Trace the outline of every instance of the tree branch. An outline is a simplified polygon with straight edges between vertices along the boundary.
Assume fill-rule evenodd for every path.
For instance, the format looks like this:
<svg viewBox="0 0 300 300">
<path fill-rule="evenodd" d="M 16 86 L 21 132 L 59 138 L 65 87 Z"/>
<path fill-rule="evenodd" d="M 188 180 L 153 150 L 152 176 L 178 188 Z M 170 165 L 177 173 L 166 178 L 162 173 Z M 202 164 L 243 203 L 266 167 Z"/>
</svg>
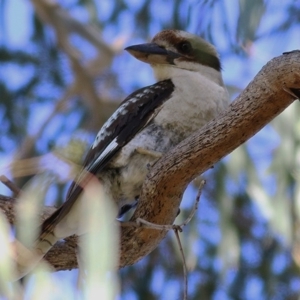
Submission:
<svg viewBox="0 0 300 300">
<path fill-rule="evenodd" d="M 152 223 L 159 224 L 172 224 L 176 217 L 183 193 L 188 183 L 198 175 L 209 169 L 222 158 L 250 138 L 279 114 L 298 97 L 288 92 L 293 88 L 293 93 L 300 92 L 300 51 L 290 52 L 270 60 L 235 101 L 230 105 L 229 109 L 188 138 L 161 158 L 151 170 L 143 186 L 142 193 L 136 211 L 130 221 L 134 221 L 139 217 Z M 167 232 L 144 228 L 137 228 L 123 227 L 121 237 L 121 246 L 120 267 L 132 265 L 156 248 Z"/>
<path fill-rule="evenodd" d="M 242 93 L 230 106 L 228 110 L 195 133 L 161 158 L 151 170 L 144 184 L 139 203 L 131 221 L 141 218 L 155 224 L 172 224 L 175 220 L 184 190 L 191 180 L 211 167 L 222 158 L 250 138 L 292 103 L 300 94 L 300 51 L 295 51 L 281 55 L 267 63 Z M 119 267 L 124 267 L 135 263 L 156 248 L 167 232 L 146 228 L 127 227 L 121 227 L 120 262 Z M 46 259 L 58 270 L 77 268 L 75 252 L 75 241 L 70 237 L 66 243 L 59 243 L 48 252 Z M 11 222 L 14 222 L 13 201 L 3 196 L 0 199 L 0 206 Z M 44 217 L 49 214 L 45 212 Z"/>
</svg>

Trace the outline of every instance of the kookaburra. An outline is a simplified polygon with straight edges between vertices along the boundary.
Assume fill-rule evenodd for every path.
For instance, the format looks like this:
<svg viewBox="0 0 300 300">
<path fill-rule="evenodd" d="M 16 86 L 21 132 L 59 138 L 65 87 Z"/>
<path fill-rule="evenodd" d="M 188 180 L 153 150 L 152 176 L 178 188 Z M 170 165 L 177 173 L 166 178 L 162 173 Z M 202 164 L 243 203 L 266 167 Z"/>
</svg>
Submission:
<svg viewBox="0 0 300 300">
<path fill-rule="evenodd" d="M 76 211 L 82 190 L 88 179 L 90 174 L 96 175 L 108 199 L 115 202 L 120 212 L 138 200 L 143 182 L 151 166 L 165 153 L 215 117 L 229 105 L 229 97 L 221 76 L 221 66 L 218 54 L 213 46 L 198 36 L 180 30 L 163 30 L 154 37 L 150 43 L 135 45 L 125 49 L 136 58 L 149 64 L 153 69 L 157 80 L 155 84 L 140 89 L 134 92 L 125 99 L 100 130 L 86 157 L 82 170 L 70 187 L 65 203 L 47 219 L 42 223 L 40 235 L 35 246 L 37 263 L 57 241 L 74 234 L 81 235 L 85 233 L 79 226 L 78 214 Z M 19 266 L 21 276 L 28 272 L 25 266 L 22 271 L 22 262 Z"/>
</svg>

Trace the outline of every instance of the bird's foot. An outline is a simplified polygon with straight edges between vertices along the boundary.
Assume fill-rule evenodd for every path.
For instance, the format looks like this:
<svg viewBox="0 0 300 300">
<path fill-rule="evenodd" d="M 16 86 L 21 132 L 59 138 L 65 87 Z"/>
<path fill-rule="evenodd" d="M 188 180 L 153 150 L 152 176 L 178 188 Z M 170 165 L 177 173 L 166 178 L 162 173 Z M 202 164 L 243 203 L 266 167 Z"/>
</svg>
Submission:
<svg viewBox="0 0 300 300">
<path fill-rule="evenodd" d="M 137 147 L 136 150 L 137 153 L 144 155 L 153 156 L 151 157 L 157 158 L 157 159 L 162 157 L 163 153 L 161 152 L 156 151 L 152 150 L 149 150 L 141 147 Z"/>
</svg>

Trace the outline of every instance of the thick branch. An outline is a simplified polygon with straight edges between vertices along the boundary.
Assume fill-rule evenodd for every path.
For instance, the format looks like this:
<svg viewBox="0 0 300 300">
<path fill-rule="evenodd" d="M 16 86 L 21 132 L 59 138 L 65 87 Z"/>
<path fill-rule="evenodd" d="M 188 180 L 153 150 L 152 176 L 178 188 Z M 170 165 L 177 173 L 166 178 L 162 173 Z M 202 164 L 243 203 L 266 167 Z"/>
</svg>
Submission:
<svg viewBox="0 0 300 300">
<path fill-rule="evenodd" d="M 285 54 L 271 60 L 258 74 L 243 92 L 230 106 L 228 110 L 187 139 L 163 157 L 150 172 L 144 184 L 140 200 L 132 221 L 139 217 L 156 224 L 172 224 L 176 217 L 183 193 L 187 185 L 191 180 L 211 167 L 222 158 L 250 138 L 294 101 L 297 97 L 291 95 L 287 90 L 292 89 L 300 95 L 300 50 L 292 53 Z M 166 232 L 145 228 L 134 228 L 124 227 L 122 230 L 120 267 L 133 264 L 152 251 L 165 236 Z"/>
<path fill-rule="evenodd" d="M 228 154 L 251 137 L 280 113 L 297 98 L 293 93 L 300 95 L 300 50 L 291 53 L 282 55 L 271 60 L 258 74 L 243 92 L 230 106 L 228 110 L 187 139 L 159 160 L 150 172 L 144 184 L 140 201 L 132 219 L 134 221 L 139 217 L 156 224 L 172 224 L 177 214 L 182 195 L 188 183 L 194 178 L 208 169 L 223 157 Z M 153 250 L 165 236 L 166 232 L 145 228 L 123 227 L 121 236 L 120 267 L 133 264 Z M 46 259 L 59 270 L 76 268 L 77 264 L 74 249 L 75 245 L 73 240 L 66 243 L 58 243 L 47 255 Z M 14 217 L 11 212 L 13 204 L 9 201 L 0 198 L 0 206 L 12 222 Z"/>
</svg>

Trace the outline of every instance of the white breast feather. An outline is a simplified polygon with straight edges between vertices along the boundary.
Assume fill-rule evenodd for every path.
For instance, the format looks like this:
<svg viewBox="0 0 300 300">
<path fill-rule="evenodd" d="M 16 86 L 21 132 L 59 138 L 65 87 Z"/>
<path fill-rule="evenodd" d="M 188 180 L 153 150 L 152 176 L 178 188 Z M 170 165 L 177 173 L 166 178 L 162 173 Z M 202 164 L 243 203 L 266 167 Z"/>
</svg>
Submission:
<svg viewBox="0 0 300 300">
<path fill-rule="evenodd" d="M 173 82 L 175 86 L 175 90 L 170 100 L 165 103 L 164 107 L 156 117 L 155 120 L 158 124 L 170 125 L 176 127 L 179 131 L 191 133 L 204 125 L 227 107 L 229 102 L 228 92 L 223 85 L 220 72 L 208 67 L 198 64 L 198 71 L 190 71 L 167 65 L 154 66 L 153 68 L 158 79 L 162 80 L 171 76 Z"/>
</svg>

